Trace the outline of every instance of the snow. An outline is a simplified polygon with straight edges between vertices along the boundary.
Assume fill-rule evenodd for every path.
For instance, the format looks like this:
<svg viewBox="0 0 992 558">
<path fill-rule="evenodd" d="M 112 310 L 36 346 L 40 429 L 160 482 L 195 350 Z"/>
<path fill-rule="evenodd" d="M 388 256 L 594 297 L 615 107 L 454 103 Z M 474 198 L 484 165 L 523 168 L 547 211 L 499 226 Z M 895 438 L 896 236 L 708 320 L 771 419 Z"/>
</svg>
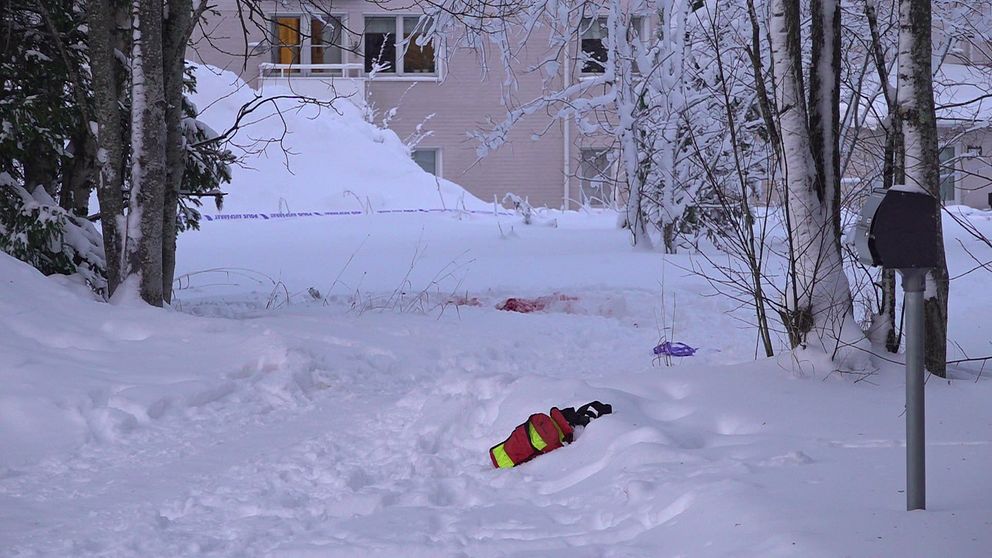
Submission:
<svg viewBox="0 0 992 558">
<path fill-rule="evenodd" d="M 326 304 L 300 293 L 276 310 L 265 310 L 270 286 L 190 287 L 179 292 L 185 313 L 105 305 L 80 298 L 11 259 L 2 257 L 3 448 L 0 482 L 0 542 L 15 555 L 529 556 L 943 555 L 980 556 L 992 541 L 989 462 L 992 415 L 988 378 L 928 382 L 930 512 L 903 512 L 902 381 L 896 365 L 858 382 L 788 355 L 752 362 L 754 332 L 732 320 L 726 300 L 703 297 L 707 286 L 678 270 L 690 258 L 631 251 L 622 232 L 609 229 L 604 216 L 565 215 L 560 228 L 514 226 L 517 237 L 501 239 L 492 217 L 463 221 L 434 214 L 254 223 L 209 223 L 181 252 L 185 271 L 202 255 L 230 253 L 231 262 L 271 272 L 279 268 L 274 245 L 239 246 L 237 238 L 282 238 L 282 249 L 311 264 L 287 279 L 288 291 L 332 280 L 360 243 L 375 257 L 355 257 Z M 512 471 L 493 471 L 486 452 L 532 412 L 597 399 L 612 403 L 616 413 L 593 422 L 572 445 Z M 663 300 L 679 339 L 703 347 L 696 357 L 653 366 L 651 349 L 659 336 Z M 502 313 L 493 307 L 506 295 L 556 292 L 579 297 L 573 305 L 535 314 Z M 467 251 L 465 269 L 420 306 L 406 304 L 449 256 Z M 988 312 L 990 300 L 976 289 L 969 310 L 951 307 L 959 321 Z M 953 338 L 978 351 L 988 332 L 966 337 L 959 329 Z M 479 298 L 480 307 L 443 302 L 448 292 Z M 413 241 L 419 236 L 424 255 L 407 275 Z M 411 287 L 400 305 L 385 302 L 407 280 Z M 347 296 L 362 275 L 361 296 Z"/>
<path fill-rule="evenodd" d="M 924 188 L 918 184 L 895 184 L 889 190 L 900 192 L 919 194 L 930 196 L 929 192 Z"/>
<path fill-rule="evenodd" d="M 180 236 L 177 299 L 172 310 L 100 303 L 0 253 L 0 554 L 12 556 L 629 557 L 666 556 L 985 556 L 992 545 L 992 405 L 992 386 L 980 363 L 954 366 L 954 380 L 928 379 L 928 512 L 904 512 L 903 371 L 878 357 L 873 375 L 838 374 L 816 354 L 780 352 L 772 359 L 754 360 L 756 335 L 747 313 L 687 270 L 702 263 L 690 253 L 671 255 L 632 250 L 613 213 L 542 212 L 536 220 L 558 226 L 523 225 L 520 217 L 462 212 L 340 216 L 204 222 L 201 231 Z M 347 138 L 358 155 L 332 169 L 361 183 L 365 195 L 385 205 L 428 204 L 437 190 L 411 166 L 397 139 L 351 120 L 332 125 L 351 130 L 319 141 Z M 952 358 L 990 354 L 988 275 L 967 254 L 989 261 L 992 251 L 945 218 L 951 285 Z M 615 413 L 592 422 L 572 444 L 513 470 L 493 470 L 487 452 L 531 413 L 595 400 L 612 403 Z M 262 160 L 235 174 L 229 202 L 238 212 L 269 211 L 279 196 L 292 207 L 339 203 L 333 186 L 320 181 L 276 180 L 281 163 Z M 510 296 L 576 296 L 533 315 L 498 311 L 495 306 Z M 650 351 L 663 339 L 699 346 L 697 355 L 663 364 Z M 987 235 L 992 235 L 992 213 L 953 208 Z M 310 153 L 292 160 L 302 174 L 319 168 Z"/>
<path fill-rule="evenodd" d="M 934 78 L 935 102 L 938 107 L 937 117 L 941 123 L 957 124 L 973 122 L 988 124 L 992 119 L 992 102 L 987 95 L 992 84 L 992 77 L 987 70 L 977 66 L 947 63 L 943 63 L 936 72 Z"/>
<path fill-rule="evenodd" d="M 992 86 L 992 76 L 981 66 L 959 64 L 943 61 L 936 69 L 934 75 L 934 98 L 939 127 L 986 126 L 992 119 L 992 102 L 988 97 L 988 92 Z M 875 94 L 865 95 L 872 101 L 865 101 L 866 124 L 873 129 L 879 125 L 879 118 L 884 118 L 888 113 L 884 96 Z M 870 73 L 865 78 L 865 91 L 875 92 L 879 89 L 877 76 Z M 898 85 L 898 63 L 890 74 L 890 86 L 894 92 Z M 904 92 L 899 98 L 906 99 Z"/>
<path fill-rule="evenodd" d="M 220 213 L 204 207 L 207 215 L 252 212 L 287 212 L 343 210 L 373 211 L 384 209 L 451 209 L 492 210 L 491 203 L 484 203 L 450 181 L 437 178 L 421 170 L 409 155 L 409 149 L 394 132 L 369 124 L 363 111 L 347 100 L 340 100 L 331 107 L 295 103 L 291 98 L 258 103 L 262 99 L 295 94 L 267 84 L 263 98 L 232 73 L 208 66 L 196 66 L 197 92 L 191 99 L 201 112 L 200 118 L 220 132 L 230 127 L 242 106 L 254 102 L 261 105 L 246 118 L 246 126 L 233 137 L 235 155 L 245 158 L 242 166 L 234 169 L 235 179 Z"/>
</svg>

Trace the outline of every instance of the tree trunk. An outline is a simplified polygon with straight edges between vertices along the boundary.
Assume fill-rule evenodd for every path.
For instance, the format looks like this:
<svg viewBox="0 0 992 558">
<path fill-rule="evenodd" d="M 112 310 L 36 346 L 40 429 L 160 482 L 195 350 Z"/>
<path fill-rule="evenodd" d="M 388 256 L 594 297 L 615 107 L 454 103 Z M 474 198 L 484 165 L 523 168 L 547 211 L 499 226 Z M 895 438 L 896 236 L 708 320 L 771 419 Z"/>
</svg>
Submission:
<svg viewBox="0 0 992 558">
<path fill-rule="evenodd" d="M 167 139 L 163 57 L 163 3 L 159 0 L 134 0 L 132 13 L 134 33 L 132 45 L 131 184 L 126 236 L 125 263 L 125 283 L 133 281 L 144 301 L 156 307 L 163 304 L 163 217 L 167 175 L 166 166 L 166 143 Z"/>
<path fill-rule="evenodd" d="M 905 155 L 906 185 L 918 185 L 940 200 L 938 141 L 932 82 L 931 0 L 900 0 L 899 65 L 899 116 L 902 120 Z M 925 296 L 925 334 L 926 338 L 925 361 L 927 370 L 940 377 L 946 377 L 947 311 L 949 282 L 945 259 L 942 254 L 940 265 L 927 275 Z M 938 213 L 936 234 L 943 246 L 940 212 Z"/>
<path fill-rule="evenodd" d="M 74 215 L 80 217 L 87 217 L 89 209 L 89 199 L 94 185 L 97 181 L 99 172 L 96 154 L 95 138 L 85 129 L 81 129 L 70 142 L 69 149 L 72 154 L 72 158 L 63 164 L 63 180 L 60 195 L 60 206 Z"/>
<path fill-rule="evenodd" d="M 799 2 L 792 0 L 772 0 L 770 7 L 770 36 L 772 43 L 773 66 L 777 82 L 775 90 L 780 126 L 780 136 L 783 144 L 781 166 L 785 184 L 784 194 L 789 237 L 790 268 L 785 320 L 794 346 L 815 346 L 834 358 L 845 343 L 858 341 L 851 311 L 852 304 L 849 287 L 844 273 L 833 220 L 832 192 L 827 196 L 819 185 L 809 132 L 802 71 Z M 822 91 L 815 94 L 818 99 L 829 98 L 830 91 Z M 823 123 L 821 127 L 832 128 L 833 123 Z M 825 84 L 822 79 L 818 83 L 822 88 Z M 823 161 L 832 160 L 832 154 Z"/>
<path fill-rule="evenodd" d="M 883 188 L 887 189 L 896 184 L 901 184 L 905 182 L 904 164 L 904 154 L 901 121 L 898 116 L 898 110 L 894 97 L 890 107 L 889 125 L 886 129 L 886 143 L 884 156 L 883 179 Z M 885 316 L 887 330 L 885 344 L 888 351 L 892 353 L 897 353 L 901 343 L 901 330 L 896 327 L 897 284 L 895 270 L 889 269 L 883 269 L 881 273 L 882 287 L 881 313 Z"/>
<path fill-rule="evenodd" d="M 906 181 L 903 169 L 904 156 L 901 123 L 896 102 L 896 97 L 889 84 L 889 75 L 882 47 L 876 8 L 874 0 L 866 0 L 864 9 L 871 36 L 871 48 L 877 75 L 886 102 L 889 115 L 887 124 L 883 126 L 885 137 L 882 178 L 883 188 L 887 190 L 895 184 L 902 184 Z M 888 352 L 897 353 L 900 345 L 901 332 L 896 328 L 896 311 L 897 293 L 895 270 L 883 269 L 881 273 L 881 291 L 880 316 L 884 318 L 886 335 L 885 345 Z"/>
<path fill-rule="evenodd" d="M 162 293 L 165 303 L 171 303 L 176 257 L 178 202 L 185 166 L 184 134 L 182 129 L 183 111 L 183 81 L 185 65 L 185 51 L 189 29 L 192 24 L 192 0 L 175 0 L 170 3 L 169 17 L 165 22 L 164 33 L 164 86 L 166 105 L 165 121 L 167 132 L 165 153 L 167 173 L 163 209 Z"/>
<path fill-rule="evenodd" d="M 747 8 L 752 31 L 751 42 L 748 52 L 754 76 L 757 104 L 762 117 L 768 140 L 775 152 L 777 158 L 781 158 L 781 142 L 775 120 L 773 107 L 766 86 L 761 54 L 760 27 L 757 14 L 753 0 L 747 0 Z"/>
<path fill-rule="evenodd" d="M 629 192 L 626 202 L 626 208 L 625 223 L 631 233 L 633 247 L 641 249 L 653 249 L 653 243 L 647 228 L 648 219 L 644 206 L 642 171 L 637 168 L 638 164 L 636 160 L 637 152 L 632 131 L 627 130 L 621 141 L 623 145 L 623 157 L 626 168 Z"/>
<path fill-rule="evenodd" d="M 98 127 L 95 132 L 99 175 L 97 193 L 100 206 L 102 232 L 107 266 L 108 293 L 112 295 L 116 291 L 122 280 L 123 265 L 124 213 L 122 194 L 124 174 L 123 167 L 125 150 L 120 107 L 120 99 L 122 78 L 118 61 L 116 56 L 118 8 L 112 0 L 89 0 L 87 19 L 89 31 L 89 55 L 94 103 L 94 117 Z"/>
<path fill-rule="evenodd" d="M 811 28 L 812 42 L 809 95 L 810 139 L 816 171 L 817 194 L 831 222 L 837 251 L 840 252 L 841 233 L 840 192 L 840 73 L 841 51 L 840 2 L 835 0 L 811 0 L 812 22 Z"/>
</svg>

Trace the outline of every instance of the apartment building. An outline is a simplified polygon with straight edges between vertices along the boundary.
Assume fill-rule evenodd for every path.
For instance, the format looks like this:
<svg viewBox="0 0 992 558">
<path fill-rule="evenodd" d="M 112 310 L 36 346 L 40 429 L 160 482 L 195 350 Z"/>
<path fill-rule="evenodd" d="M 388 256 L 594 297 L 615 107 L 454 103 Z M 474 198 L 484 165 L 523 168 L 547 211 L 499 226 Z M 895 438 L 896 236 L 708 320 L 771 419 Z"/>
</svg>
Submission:
<svg viewBox="0 0 992 558">
<path fill-rule="evenodd" d="M 506 99 L 512 104 L 527 102 L 541 95 L 545 88 L 539 73 L 517 72 L 514 87 L 507 88 L 505 68 L 492 49 L 483 60 L 476 50 L 455 47 L 443 54 L 434 43 L 419 44 L 418 10 L 411 2 L 342 0 L 320 4 L 312 0 L 260 2 L 262 14 L 239 12 L 236 0 L 217 0 L 216 11 L 201 28 L 188 54 L 190 59 L 233 71 L 257 88 L 280 84 L 314 97 L 347 96 L 357 103 L 367 103 L 381 119 L 389 112 L 388 126 L 402 138 L 413 138 L 429 132 L 414 148 L 412 156 L 426 171 L 461 184 L 482 200 L 501 199 L 509 192 L 528 198 L 531 204 L 552 207 L 611 204 L 615 198 L 617 164 L 608 139 L 579 134 L 572 124 L 545 112 L 526 117 L 509 130 L 504 146 L 480 159 L 471 132 L 488 129 L 507 116 Z M 547 36 L 533 35 L 516 61 L 521 69 L 555 59 L 561 71 L 551 79 L 551 88 L 603 72 L 605 21 L 584 20 L 582 38 L 558 54 L 539 47 L 548 44 Z M 648 18 L 636 18 L 633 23 L 644 28 Z"/>
<path fill-rule="evenodd" d="M 935 99 L 938 106 L 938 129 L 941 145 L 940 157 L 941 167 L 941 195 L 944 202 L 986 209 L 992 207 L 992 120 L 992 68 L 986 50 L 966 45 L 950 61 L 942 64 L 935 78 Z"/>
<path fill-rule="evenodd" d="M 549 52 L 546 31 L 536 30 L 516 58 L 514 88 L 507 88 L 504 66 L 493 48 L 481 60 L 478 51 L 455 47 L 440 53 L 441 46 L 420 41 L 419 12 L 414 2 L 394 0 L 334 0 L 278 0 L 257 2 L 261 12 L 252 14 L 238 9 L 238 0 L 216 0 L 216 15 L 209 16 L 189 52 L 189 58 L 234 71 L 261 90 L 273 85 L 288 85 L 299 93 L 321 98 L 344 96 L 375 111 L 380 122 L 389 113 L 388 126 L 402 138 L 416 138 L 429 131 L 415 146 L 411 156 L 427 171 L 460 184 L 480 198 L 501 200 L 509 192 L 528 198 L 533 205 L 574 208 L 583 205 L 609 205 L 618 198 L 617 185 L 622 182 L 611 139 L 579 133 L 574 124 L 547 112 L 527 116 L 508 131 L 504 146 L 480 159 L 471 132 L 488 129 L 505 118 L 508 106 L 538 98 L 544 90 L 541 73 L 525 70 L 553 60 L 557 68 L 549 87 L 558 88 L 601 73 L 606 54 L 603 43 L 606 32 L 603 20 L 583 19 L 578 39 L 559 52 Z M 992 207 L 992 133 L 986 125 L 992 120 L 992 50 L 968 44 L 952 50 L 937 73 L 936 91 L 942 147 L 942 196 L 947 203 L 983 208 Z M 868 131 L 856 159 L 880 157 L 882 145 L 873 145 Z M 647 13 L 630 22 L 637 35 L 648 36 L 652 21 Z M 865 183 L 856 169 L 876 166 L 854 164 L 847 183 Z"/>
</svg>

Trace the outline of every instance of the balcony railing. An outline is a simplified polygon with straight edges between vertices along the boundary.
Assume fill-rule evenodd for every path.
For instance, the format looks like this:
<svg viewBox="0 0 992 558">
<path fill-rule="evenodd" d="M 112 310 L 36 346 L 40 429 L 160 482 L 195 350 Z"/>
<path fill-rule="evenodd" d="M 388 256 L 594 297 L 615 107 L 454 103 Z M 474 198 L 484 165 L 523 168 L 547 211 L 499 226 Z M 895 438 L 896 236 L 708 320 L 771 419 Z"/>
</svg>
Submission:
<svg viewBox="0 0 992 558">
<path fill-rule="evenodd" d="M 259 66 L 262 77 L 314 77 L 321 78 L 330 76 L 335 77 L 364 78 L 364 64 L 360 63 L 316 64 L 289 64 L 263 63 Z"/>
<path fill-rule="evenodd" d="M 260 82 L 262 89 L 274 86 L 287 88 L 297 94 L 322 99 L 331 99 L 335 97 L 346 97 L 356 104 L 364 103 L 366 78 L 364 74 L 364 63 L 332 64 L 287 64 L 263 63 L 259 65 L 260 75 Z"/>
</svg>

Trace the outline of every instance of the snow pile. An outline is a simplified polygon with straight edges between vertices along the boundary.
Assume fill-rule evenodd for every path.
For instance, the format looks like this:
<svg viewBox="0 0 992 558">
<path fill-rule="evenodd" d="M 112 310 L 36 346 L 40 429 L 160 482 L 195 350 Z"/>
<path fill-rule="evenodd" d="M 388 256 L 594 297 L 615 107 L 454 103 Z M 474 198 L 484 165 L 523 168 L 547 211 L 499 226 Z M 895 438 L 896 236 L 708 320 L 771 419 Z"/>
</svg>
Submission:
<svg viewBox="0 0 992 558">
<path fill-rule="evenodd" d="M 352 210 L 367 212 L 384 209 L 493 209 L 457 185 L 425 172 L 411 159 L 409 149 L 393 131 L 379 128 L 365 120 L 362 111 L 348 100 L 339 100 L 332 108 L 300 103 L 294 99 L 264 100 L 295 93 L 267 85 L 263 96 L 232 73 L 209 66 L 196 66 L 197 93 L 191 98 L 201 112 L 199 118 L 220 134 L 231 127 L 244 105 L 258 106 L 242 120 L 242 128 L 233 138 L 233 151 L 244 160 L 234 171 L 223 213 Z M 205 213 L 215 213 L 208 207 Z"/>
</svg>

